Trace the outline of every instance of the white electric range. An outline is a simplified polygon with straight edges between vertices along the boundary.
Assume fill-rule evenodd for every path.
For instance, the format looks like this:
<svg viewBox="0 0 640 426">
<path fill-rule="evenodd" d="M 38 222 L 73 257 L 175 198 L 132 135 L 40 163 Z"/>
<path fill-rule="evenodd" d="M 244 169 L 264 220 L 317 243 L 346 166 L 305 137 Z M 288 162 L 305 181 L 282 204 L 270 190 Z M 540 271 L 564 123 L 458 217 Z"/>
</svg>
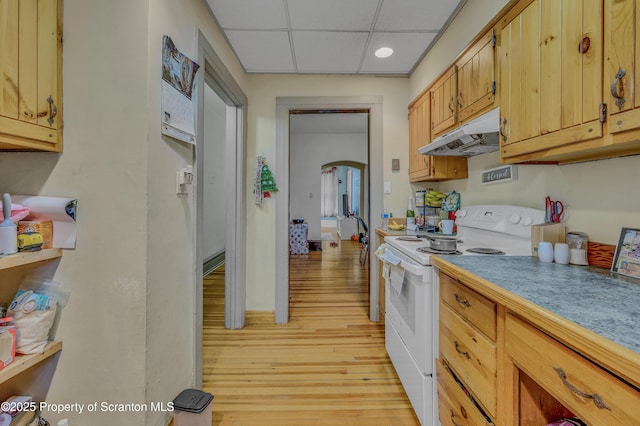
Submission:
<svg viewBox="0 0 640 426">
<path fill-rule="evenodd" d="M 478 255 L 531 255 L 531 225 L 544 223 L 546 213 L 542 210 L 510 205 L 476 205 L 462 208 L 456 214 L 457 233 L 451 236 L 438 236 L 419 232 L 404 236 L 385 236 L 385 248 L 400 262 L 395 265 L 389 263 L 385 283 L 385 339 L 387 351 L 409 398 L 422 425 L 438 425 L 435 368 L 435 359 L 437 355 L 438 319 L 438 285 L 430 260 L 433 253 L 428 236 L 456 240 L 455 251 L 435 251 L 435 254 Z"/>
</svg>

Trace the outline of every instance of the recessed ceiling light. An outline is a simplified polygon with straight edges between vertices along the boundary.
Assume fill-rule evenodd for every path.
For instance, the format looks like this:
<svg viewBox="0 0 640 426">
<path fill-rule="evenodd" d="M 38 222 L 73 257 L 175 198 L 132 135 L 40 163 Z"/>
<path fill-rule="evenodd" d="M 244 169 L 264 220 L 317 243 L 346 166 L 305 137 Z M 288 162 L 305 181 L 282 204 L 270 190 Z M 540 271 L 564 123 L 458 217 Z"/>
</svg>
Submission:
<svg viewBox="0 0 640 426">
<path fill-rule="evenodd" d="M 375 52 L 375 56 L 379 58 L 386 58 L 392 55 L 394 50 L 388 47 L 383 47 L 378 49 Z"/>
</svg>

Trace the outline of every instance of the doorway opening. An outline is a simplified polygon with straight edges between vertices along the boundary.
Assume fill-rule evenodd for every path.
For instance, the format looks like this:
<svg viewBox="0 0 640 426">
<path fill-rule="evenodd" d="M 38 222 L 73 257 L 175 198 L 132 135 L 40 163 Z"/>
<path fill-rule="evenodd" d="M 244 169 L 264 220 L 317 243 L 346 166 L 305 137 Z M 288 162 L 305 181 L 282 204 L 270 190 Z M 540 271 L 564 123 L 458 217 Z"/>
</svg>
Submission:
<svg viewBox="0 0 640 426">
<path fill-rule="evenodd" d="M 276 204 L 276 323 L 286 323 L 289 319 L 289 224 L 292 219 L 304 219 L 308 224 L 308 238 L 321 240 L 320 179 L 312 170 L 320 170 L 323 165 L 344 161 L 364 164 L 364 172 L 361 177 L 365 199 L 360 205 L 360 214 L 367 223 L 382 211 L 382 191 L 370 191 L 370 188 L 382 188 L 382 97 L 325 97 L 303 98 L 276 98 L 276 142 L 277 158 L 276 175 L 285 178 L 280 185 L 280 192 L 289 194 L 289 198 L 278 197 Z M 340 139 L 338 132 L 330 134 L 331 138 L 325 137 L 331 130 L 321 124 L 301 132 L 298 121 L 311 121 L 311 115 L 326 116 L 364 114 L 366 118 L 364 143 L 358 151 L 357 144 L 350 146 L 345 143 L 331 149 L 331 140 Z M 377 264 L 369 257 L 366 263 L 369 269 L 369 319 L 378 322 L 379 310 L 377 272 Z M 349 148 L 362 157 L 353 158 L 343 152 Z M 312 167 L 305 161 L 309 158 L 318 163 Z M 314 177 L 301 177 L 312 173 Z M 301 133 L 307 136 L 300 137 Z"/>
<path fill-rule="evenodd" d="M 194 152 L 194 194 L 195 212 L 193 232 L 195 259 L 194 307 L 195 383 L 199 388 L 202 383 L 203 279 L 204 271 L 224 263 L 224 308 L 225 328 L 240 328 L 244 326 L 245 308 L 245 263 L 246 181 L 246 112 L 247 98 L 202 33 L 196 29 L 197 49 L 197 61 L 204 70 L 196 74 L 194 102 L 196 106 L 196 144 Z M 217 221 L 222 221 L 224 225 L 220 227 Z"/>
<path fill-rule="evenodd" d="M 356 235 L 359 239 L 366 234 L 368 227 L 365 220 L 369 197 L 365 190 L 365 183 L 368 179 L 366 164 L 349 161 L 341 161 L 333 163 L 322 165 L 320 176 L 321 184 L 321 204 L 320 208 L 321 222 L 321 236 L 323 241 L 337 239 L 350 239 Z"/>
</svg>

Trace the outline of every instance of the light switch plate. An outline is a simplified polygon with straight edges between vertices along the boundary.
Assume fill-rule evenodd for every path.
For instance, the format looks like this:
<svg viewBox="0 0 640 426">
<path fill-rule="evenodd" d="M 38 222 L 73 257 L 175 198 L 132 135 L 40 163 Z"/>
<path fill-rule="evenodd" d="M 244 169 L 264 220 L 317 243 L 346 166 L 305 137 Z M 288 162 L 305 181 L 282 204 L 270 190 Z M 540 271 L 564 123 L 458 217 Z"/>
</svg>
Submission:
<svg viewBox="0 0 640 426">
<path fill-rule="evenodd" d="M 400 160 L 398 159 L 392 159 L 392 171 L 400 171 Z"/>
<path fill-rule="evenodd" d="M 389 181 L 385 181 L 384 184 L 384 194 L 391 194 L 391 182 Z"/>
</svg>

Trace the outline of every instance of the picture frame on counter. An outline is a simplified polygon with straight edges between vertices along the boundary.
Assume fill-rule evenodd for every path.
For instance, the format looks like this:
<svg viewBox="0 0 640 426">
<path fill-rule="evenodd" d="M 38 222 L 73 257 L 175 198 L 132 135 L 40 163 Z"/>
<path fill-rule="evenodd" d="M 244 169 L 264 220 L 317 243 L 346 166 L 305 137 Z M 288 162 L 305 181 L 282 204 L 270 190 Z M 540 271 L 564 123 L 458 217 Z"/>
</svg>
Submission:
<svg viewBox="0 0 640 426">
<path fill-rule="evenodd" d="M 634 278 L 640 279 L 640 229 L 623 227 L 619 239 L 614 256 L 611 271 L 616 273 Z"/>
</svg>

